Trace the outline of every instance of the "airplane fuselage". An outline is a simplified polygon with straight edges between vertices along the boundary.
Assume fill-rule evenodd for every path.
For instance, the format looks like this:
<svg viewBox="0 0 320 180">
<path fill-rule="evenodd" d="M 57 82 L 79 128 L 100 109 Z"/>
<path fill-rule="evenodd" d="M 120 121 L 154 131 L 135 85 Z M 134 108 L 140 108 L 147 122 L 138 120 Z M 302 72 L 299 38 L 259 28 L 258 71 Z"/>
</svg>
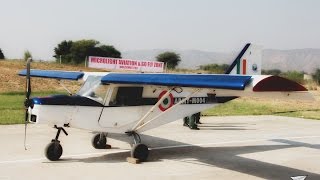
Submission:
<svg viewBox="0 0 320 180">
<path fill-rule="evenodd" d="M 102 101 L 98 102 L 95 98 L 88 96 L 87 97 L 78 95 L 71 96 L 63 95 L 59 95 L 42 98 L 33 98 L 34 106 L 31 111 L 32 115 L 31 120 L 35 123 L 47 124 L 60 126 L 67 125 L 71 127 L 99 132 L 124 133 L 128 131 L 156 104 L 159 99 L 169 88 L 164 87 L 150 86 L 118 85 L 109 85 L 104 96 Z M 182 118 L 215 106 L 233 99 L 237 97 L 231 96 L 217 96 L 214 91 L 207 89 L 203 89 L 195 93 L 190 98 L 184 99 L 196 89 L 192 88 L 180 88 L 175 91 L 171 91 L 168 97 L 164 99 L 162 103 L 154 109 L 144 121 L 155 120 L 146 128 L 139 129 L 144 131 Z M 173 106 L 179 103 L 181 105 Z"/>
</svg>

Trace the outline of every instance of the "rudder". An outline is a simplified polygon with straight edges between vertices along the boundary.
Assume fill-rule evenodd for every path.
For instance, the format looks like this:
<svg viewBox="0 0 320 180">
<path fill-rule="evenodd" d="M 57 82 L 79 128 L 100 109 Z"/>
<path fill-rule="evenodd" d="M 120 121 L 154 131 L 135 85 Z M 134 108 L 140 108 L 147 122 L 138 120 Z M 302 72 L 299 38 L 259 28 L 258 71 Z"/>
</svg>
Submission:
<svg viewBox="0 0 320 180">
<path fill-rule="evenodd" d="M 261 75 L 261 67 L 262 51 L 261 53 L 262 48 L 259 46 L 253 45 L 249 43 L 244 46 L 244 47 L 226 71 L 225 74 L 230 74 L 249 75 Z"/>
</svg>

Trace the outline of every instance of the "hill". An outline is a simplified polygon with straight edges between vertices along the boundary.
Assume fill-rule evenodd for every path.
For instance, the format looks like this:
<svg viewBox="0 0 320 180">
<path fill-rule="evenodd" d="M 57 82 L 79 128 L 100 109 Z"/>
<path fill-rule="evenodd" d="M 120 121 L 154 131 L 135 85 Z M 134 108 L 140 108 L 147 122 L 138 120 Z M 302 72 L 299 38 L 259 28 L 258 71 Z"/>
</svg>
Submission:
<svg viewBox="0 0 320 180">
<path fill-rule="evenodd" d="M 313 73 L 315 69 L 320 67 L 320 49 L 307 49 L 285 50 L 266 49 L 262 51 L 262 57 L 263 69 L 279 69 L 283 71 L 294 70 L 300 71 L 304 71 L 308 73 Z M 181 64 L 179 64 L 179 68 L 196 69 L 201 65 L 208 64 L 231 64 L 231 63 L 238 53 L 239 52 L 230 52 L 226 53 L 212 52 L 196 50 L 176 50 L 177 53 L 180 54 L 182 59 Z M 123 53 L 124 58 L 138 59 L 149 60 L 155 60 L 155 57 L 159 54 L 170 49 L 154 49 L 152 50 L 148 50 L 128 51 Z"/>
<path fill-rule="evenodd" d="M 320 49 L 308 49 L 286 50 L 282 50 L 266 49 L 265 51 L 264 49 L 262 56 L 263 64 L 263 68 L 266 69 L 279 69 L 283 71 L 293 70 L 302 71 L 309 73 L 313 73 L 314 72 L 316 68 L 320 68 Z"/>
<path fill-rule="evenodd" d="M 195 69 L 199 68 L 200 65 L 211 64 L 231 64 L 233 59 L 236 57 L 237 53 L 227 53 L 213 52 L 197 50 L 180 50 L 160 49 L 155 49 L 151 50 L 145 50 L 129 51 L 125 52 L 122 54 L 123 58 L 127 58 L 143 60 L 154 60 L 155 62 L 157 55 L 166 51 L 173 51 L 179 54 L 180 55 L 182 60 L 179 65 L 179 68 L 190 69 Z"/>
</svg>

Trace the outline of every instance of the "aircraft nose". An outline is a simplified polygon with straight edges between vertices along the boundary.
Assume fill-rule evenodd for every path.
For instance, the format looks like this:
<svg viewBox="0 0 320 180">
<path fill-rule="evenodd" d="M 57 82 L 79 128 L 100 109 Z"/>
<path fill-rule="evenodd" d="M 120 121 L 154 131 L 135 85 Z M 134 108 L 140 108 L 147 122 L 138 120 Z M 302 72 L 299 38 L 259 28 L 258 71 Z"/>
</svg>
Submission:
<svg viewBox="0 0 320 180">
<path fill-rule="evenodd" d="M 24 103 L 25 107 L 31 107 L 33 109 L 35 103 L 34 103 L 33 99 L 28 99 L 27 101 L 26 99 Z"/>
</svg>

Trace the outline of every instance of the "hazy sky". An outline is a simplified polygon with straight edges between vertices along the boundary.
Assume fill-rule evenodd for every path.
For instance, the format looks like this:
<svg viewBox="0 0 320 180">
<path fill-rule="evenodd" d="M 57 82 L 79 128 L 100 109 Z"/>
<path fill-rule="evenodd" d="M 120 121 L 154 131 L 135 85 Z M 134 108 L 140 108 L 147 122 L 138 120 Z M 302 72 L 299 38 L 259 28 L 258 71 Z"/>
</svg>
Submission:
<svg viewBox="0 0 320 180">
<path fill-rule="evenodd" d="M 121 51 L 164 48 L 175 49 L 193 49 L 211 51 L 238 51 L 247 42 L 252 42 L 261 45 L 265 48 L 287 49 L 310 48 L 320 48 L 320 0 L 314 0 L 179 0 L 45 0 L 0 0 L 0 47 L 8 58 L 21 58 L 26 49 L 30 50 L 36 59 L 52 59 L 53 48 L 63 40 L 95 39 L 104 44 L 111 44 Z"/>
</svg>

